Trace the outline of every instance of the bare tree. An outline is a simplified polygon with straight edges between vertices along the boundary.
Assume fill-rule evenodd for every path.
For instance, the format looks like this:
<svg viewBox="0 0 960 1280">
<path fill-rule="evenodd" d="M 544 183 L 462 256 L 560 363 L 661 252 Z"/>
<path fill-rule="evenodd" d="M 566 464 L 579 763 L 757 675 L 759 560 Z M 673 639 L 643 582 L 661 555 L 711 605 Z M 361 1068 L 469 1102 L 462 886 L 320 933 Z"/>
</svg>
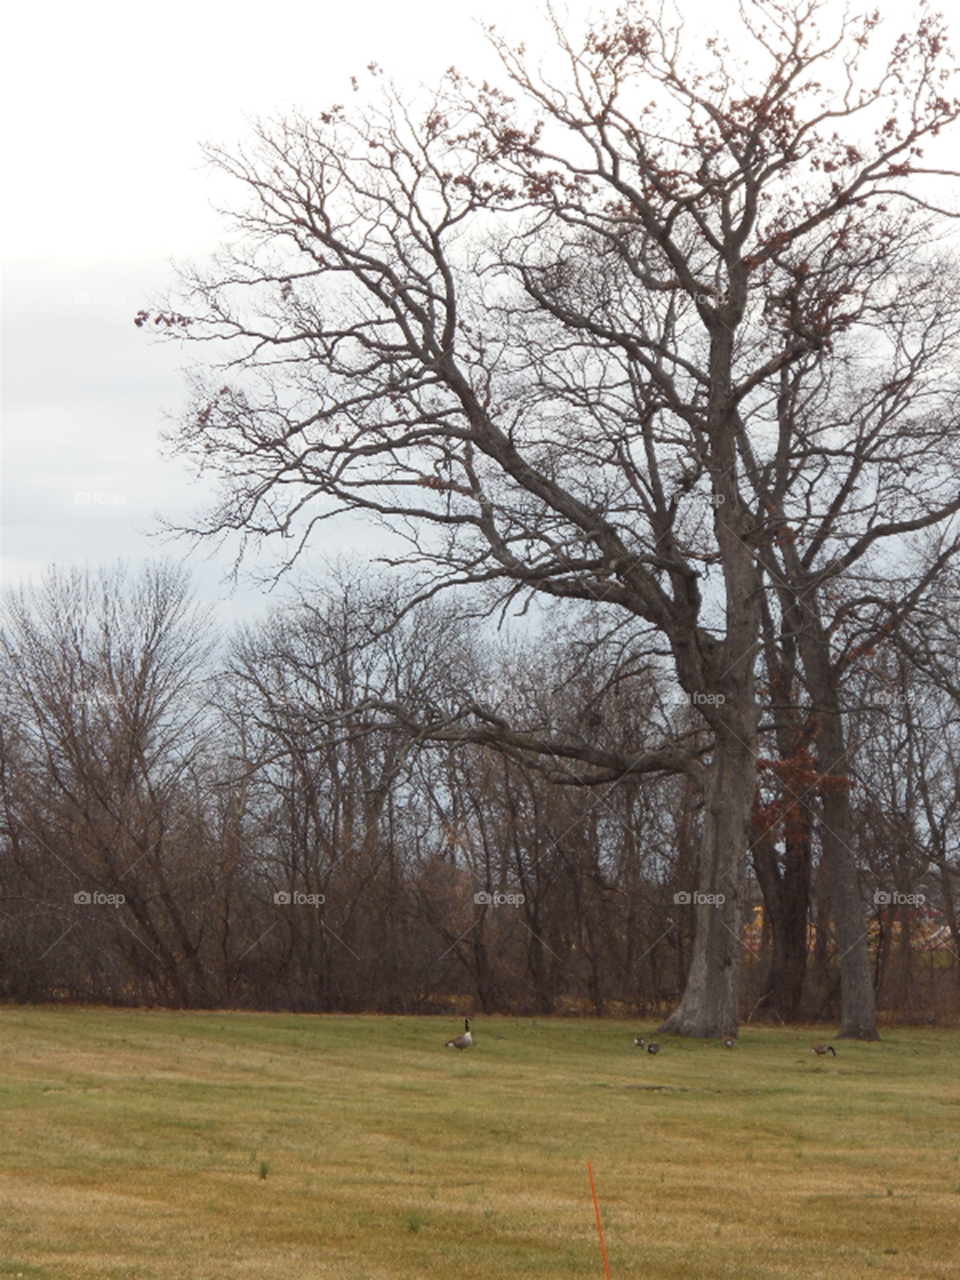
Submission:
<svg viewBox="0 0 960 1280">
<path fill-rule="evenodd" d="M 831 36 L 819 33 L 817 1 L 751 0 L 743 6 L 737 56 L 719 40 L 708 41 L 705 66 L 685 60 L 680 30 L 631 2 L 576 43 L 553 21 L 564 70 L 551 78 L 530 72 L 523 56 L 492 35 L 518 100 L 452 73 L 422 111 L 388 88 L 370 106 L 262 127 L 251 154 L 210 153 L 250 198 L 236 218 L 237 239 L 211 275 L 188 274 L 183 300 L 136 321 L 224 349 L 224 360 L 200 381 L 175 443 L 222 479 L 224 500 L 193 532 L 293 537 L 296 549 L 339 511 L 366 512 L 405 538 L 424 593 L 460 583 L 491 604 L 529 593 L 608 606 L 643 624 L 710 728 L 714 746 L 706 773 L 700 888 L 697 932 L 687 989 L 667 1028 L 700 1036 L 726 1034 L 738 1023 L 741 894 L 756 781 L 758 702 L 754 676 L 766 569 L 784 517 L 757 479 L 775 437 L 779 388 L 791 369 L 826 352 L 863 317 L 849 299 L 863 265 L 912 240 L 922 140 L 956 119 L 957 103 L 944 97 L 944 37 L 932 17 L 896 41 L 878 81 L 866 84 L 859 65 L 878 19 L 839 19 Z M 702 772 L 697 756 L 668 736 L 651 752 L 614 756 L 583 746 L 567 753 L 590 782 L 616 768 L 629 773 Z M 866 952 L 854 946 L 846 971 L 856 1007 L 850 1034 L 876 1034 L 861 991 Z M 515 748 L 558 754 L 564 744 L 514 740 Z M 858 500 L 841 484 L 834 499 L 841 513 Z M 488 736 L 509 739 L 510 726 L 487 722 Z M 825 750 L 827 769 L 841 766 L 836 744 Z M 819 287 L 804 289 L 811 262 Z"/>
<path fill-rule="evenodd" d="M 202 956 L 211 905 L 203 867 L 190 844 L 196 829 L 192 782 L 200 766 L 204 736 L 202 669 L 211 648 L 204 618 L 191 601 L 185 575 L 163 566 L 145 569 L 135 581 L 120 569 L 93 574 L 52 570 L 39 587 L 10 597 L 0 644 L 5 711 L 15 732 L 16 751 L 6 752 L 2 777 L 6 836 L 11 856 L 33 886 L 51 921 L 50 960 L 76 995 L 119 994 L 124 977 L 77 979 L 104 966 L 139 974 L 144 995 L 186 1005 L 211 1000 L 208 974 Z M 121 900 L 120 909 L 97 907 L 95 893 Z M 79 963 L 62 959 L 77 948 L 83 953 Z M 66 939 L 56 953 L 51 950 L 59 934 Z M 76 906 L 75 892 L 88 895 Z"/>
<path fill-rule="evenodd" d="M 281 911 L 270 947 L 292 957 L 289 976 L 314 1008 L 365 1007 L 376 990 L 380 1008 L 401 1008 L 403 987 L 416 967 L 416 946 L 407 947 L 403 936 L 410 882 L 408 810 L 415 808 L 412 779 L 418 736 L 383 710 L 402 706 L 408 718 L 425 704 L 434 707 L 456 670 L 462 627 L 448 608 L 426 607 L 413 624 L 400 620 L 395 586 L 335 579 L 242 634 L 234 643 L 220 701 L 228 736 L 238 752 L 230 767 L 234 780 L 247 779 L 260 818 L 249 832 L 250 891 L 268 905 L 276 892 L 302 893 L 318 903 L 316 911 Z"/>
</svg>

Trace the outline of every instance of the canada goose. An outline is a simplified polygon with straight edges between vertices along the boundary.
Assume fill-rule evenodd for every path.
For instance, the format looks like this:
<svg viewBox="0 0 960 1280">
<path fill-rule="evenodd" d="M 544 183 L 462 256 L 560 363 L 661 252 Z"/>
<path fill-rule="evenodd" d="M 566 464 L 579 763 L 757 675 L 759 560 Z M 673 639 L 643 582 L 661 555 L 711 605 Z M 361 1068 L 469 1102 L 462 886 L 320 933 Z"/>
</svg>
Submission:
<svg viewBox="0 0 960 1280">
<path fill-rule="evenodd" d="M 648 1054 L 657 1054 L 660 1047 L 658 1043 L 649 1043 L 646 1047 Z"/>
<path fill-rule="evenodd" d="M 465 1049 L 473 1045 L 473 1040 L 469 1026 L 469 1018 L 465 1018 L 465 1032 L 446 1042 L 444 1047 L 452 1047 L 459 1050 Z"/>
<path fill-rule="evenodd" d="M 735 1042 L 734 1038 L 728 1036 L 723 1039 L 723 1044 L 725 1048 L 731 1050 L 734 1048 Z"/>
<path fill-rule="evenodd" d="M 646 1044 L 645 1039 L 641 1036 L 637 1035 L 634 1039 L 634 1043 L 635 1047 L 644 1048 Z"/>
<path fill-rule="evenodd" d="M 821 1042 L 812 1046 L 812 1051 L 819 1056 L 824 1056 L 829 1053 L 836 1057 L 836 1052 L 833 1046 L 825 1042 Z"/>
</svg>

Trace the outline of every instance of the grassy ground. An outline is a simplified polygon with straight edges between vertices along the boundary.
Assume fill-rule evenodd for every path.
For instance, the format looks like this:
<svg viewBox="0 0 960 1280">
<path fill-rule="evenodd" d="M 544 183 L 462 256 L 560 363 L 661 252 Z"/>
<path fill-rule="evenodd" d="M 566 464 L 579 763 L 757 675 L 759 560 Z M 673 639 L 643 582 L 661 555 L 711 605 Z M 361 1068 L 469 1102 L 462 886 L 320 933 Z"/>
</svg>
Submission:
<svg viewBox="0 0 960 1280">
<path fill-rule="evenodd" d="M 960 1032 L 894 1030 L 878 1044 L 839 1043 L 837 1059 L 816 1060 L 809 1047 L 823 1032 L 744 1030 L 736 1049 L 666 1038 L 656 1059 L 632 1049 L 633 1023 L 477 1019 L 476 1047 L 461 1054 L 441 1047 L 458 1020 L 178 1013 L 0 1008 L 3 1155 L 0 1276 L 69 1280 L 403 1280 L 603 1277 L 585 1161 L 592 1161 L 603 1212 L 612 1280 L 853 1280 L 860 1277 L 960 1277 Z"/>
</svg>

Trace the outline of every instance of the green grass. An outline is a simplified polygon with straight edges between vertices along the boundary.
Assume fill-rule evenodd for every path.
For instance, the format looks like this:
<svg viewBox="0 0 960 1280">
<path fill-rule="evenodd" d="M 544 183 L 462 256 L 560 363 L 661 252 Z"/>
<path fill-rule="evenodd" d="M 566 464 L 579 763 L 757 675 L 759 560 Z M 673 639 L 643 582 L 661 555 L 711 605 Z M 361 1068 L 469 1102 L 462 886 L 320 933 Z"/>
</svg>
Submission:
<svg viewBox="0 0 960 1280">
<path fill-rule="evenodd" d="M 745 1029 L 736 1048 L 665 1038 L 656 1059 L 632 1049 L 637 1024 L 559 1020 L 476 1019 L 476 1047 L 461 1054 L 442 1048 L 459 1019 L 170 1013 L 0 1008 L 3 1151 L 0 1278 L 155 1280 L 561 1280 L 604 1277 L 585 1162 L 591 1159 L 600 1199 L 612 1280 L 960 1279 L 960 1032 L 891 1029 L 878 1044 L 838 1043 L 838 1058 L 818 1061 L 809 1049 L 824 1031 Z"/>
</svg>

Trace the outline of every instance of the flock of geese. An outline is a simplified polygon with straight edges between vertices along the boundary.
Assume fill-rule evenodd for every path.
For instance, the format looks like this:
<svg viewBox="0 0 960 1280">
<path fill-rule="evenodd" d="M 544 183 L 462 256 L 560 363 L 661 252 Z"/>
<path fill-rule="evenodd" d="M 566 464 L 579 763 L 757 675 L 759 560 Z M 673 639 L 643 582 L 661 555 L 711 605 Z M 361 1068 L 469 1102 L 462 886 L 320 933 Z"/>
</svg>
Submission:
<svg viewBox="0 0 960 1280">
<path fill-rule="evenodd" d="M 642 1049 L 645 1048 L 648 1054 L 657 1054 L 661 1048 L 658 1042 L 647 1043 L 643 1037 L 638 1035 L 634 1039 L 634 1046 Z M 818 1056 L 824 1056 L 830 1054 L 836 1057 L 836 1051 L 832 1044 L 824 1042 L 819 1042 L 812 1046 L 812 1052 Z M 735 1038 L 731 1036 L 723 1037 L 722 1044 L 726 1049 L 731 1050 L 735 1047 Z"/>
<path fill-rule="evenodd" d="M 470 1018 L 465 1018 L 465 1029 L 463 1033 L 445 1042 L 445 1047 L 449 1047 L 459 1050 L 463 1050 L 472 1046 L 474 1042 L 470 1029 Z M 642 1035 L 637 1035 L 633 1042 L 635 1047 L 646 1050 L 649 1055 L 657 1055 L 660 1050 L 660 1044 L 656 1042 L 647 1043 Z M 820 1042 L 812 1046 L 812 1052 L 816 1055 L 822 1057 L 830 1054 L 836 1057 L 836 1050 L 830 1043 Z M 723 1038 L 722 1043 L 726 1049 L 731 1050 L 735 1047 L 735 1039 L 731 1035 Z"/>
</svg>

